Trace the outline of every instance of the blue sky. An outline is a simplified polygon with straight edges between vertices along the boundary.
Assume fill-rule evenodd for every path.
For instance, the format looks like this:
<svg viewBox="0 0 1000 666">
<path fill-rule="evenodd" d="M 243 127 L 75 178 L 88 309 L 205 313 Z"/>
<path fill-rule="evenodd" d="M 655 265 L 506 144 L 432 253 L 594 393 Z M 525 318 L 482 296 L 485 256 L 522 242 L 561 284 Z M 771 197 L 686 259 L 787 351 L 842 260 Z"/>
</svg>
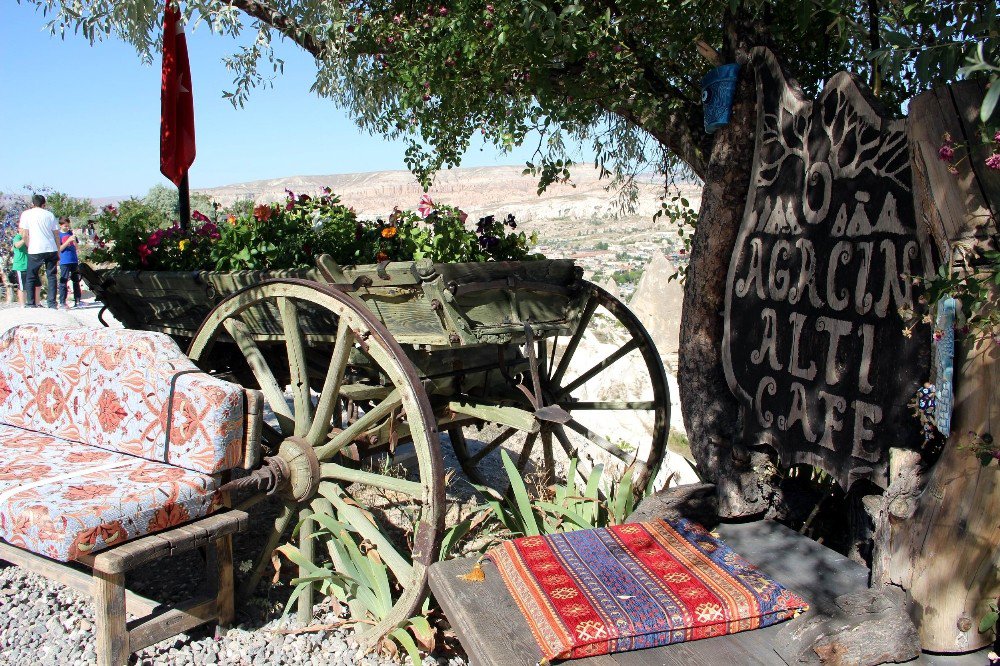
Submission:
<svg viewBox="0 0 1000 666">
<path fill-rule="evenodd" d="M 34 6 L 3 0 L 0 8 L 0 192 L 20 192 L 24 185 L 44 186 L 76 196 L 96 197 L 142 195 L 156 183 L 169 183 L 159 172 L 160 62 L 145 67 L 130 46 L 114 40 L 90 46 L 86 39 L 72 34 L 63 39 L 50 36 Z M 285 61 L 285 74 L 275 80 L 274 88 L 255 90 L 244 109 L 236 109 L 221 96 L 233 83 L 220 58 L 232 51 L 235 41 L 212 35 L 204 25 L 187 32 L 195 101 L 197 157 L 189 173 L 192 189 L 294 175 L 314 175 L 404 169 L 402 144 L 363 134 L 330 102 L 308 92 L 315 72 L 312 58 L 290 45 L 279 49 Z M 462 165 L 522 164 L 531 154 L 526 148 L 505 156 L 492 146 L 475 146 L 467 155 Z"/>
</svg>

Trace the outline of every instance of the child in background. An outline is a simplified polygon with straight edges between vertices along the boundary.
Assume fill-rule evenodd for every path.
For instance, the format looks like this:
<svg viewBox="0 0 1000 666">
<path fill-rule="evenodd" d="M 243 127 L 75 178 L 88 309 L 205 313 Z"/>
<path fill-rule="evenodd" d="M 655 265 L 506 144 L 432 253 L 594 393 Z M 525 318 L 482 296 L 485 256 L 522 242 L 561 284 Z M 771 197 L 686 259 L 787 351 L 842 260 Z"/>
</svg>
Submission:
<svg viewBox="0 0 1000 666">
<path fill-rule="evenodd" d="M 22 235 L 19 231 L 13 238 L 13 259 L 11 268 L 14 273 L 17 284 L 19 305 L 24 306 L 26 303 L 26 296 L 25 292 L 27 281 L 28 258 L 26 245 L 28 245 Z M 40 302 L 40 286 L 36 286 L 35 301 L 36 303 Z"/>
<path fill-rule="evenodd" d="M 73 280 L 74 307 L 80 307 L 82 303 L 82 292 L 80 284 L 79 262 L 77 250 L 77 239 L 71 228 L 71 220 L 67 217 L 63 217 L 59 222 L 60 228 L 59 237 L 60 263 L 59 286 L 59 306 L 68 309 L 67 299 L 68 281 Z"/>
</svg>

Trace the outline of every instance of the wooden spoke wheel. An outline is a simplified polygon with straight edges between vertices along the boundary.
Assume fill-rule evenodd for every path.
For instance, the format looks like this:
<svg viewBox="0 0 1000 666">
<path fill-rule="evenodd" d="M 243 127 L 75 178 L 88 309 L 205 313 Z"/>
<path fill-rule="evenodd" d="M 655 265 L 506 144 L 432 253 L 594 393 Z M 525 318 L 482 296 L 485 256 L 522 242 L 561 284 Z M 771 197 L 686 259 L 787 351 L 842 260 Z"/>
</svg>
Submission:
<svg viewBox="0 0 1000 666">
<path fill-rule="evenodd" d="M 438 433 L 430 404 L 413 366 L 389 331 L 360 303 L 336 288 L 305 280 L 273 280 L 239 290 L 219 303 L 204 321 L 189 347 L 188 355 L 203 368 L 225 369 L 262 393 L 272 416 L 264 427 L 264 441 L 289 479 L 277 493 L 283 505 L 242 593 L 252 593 L 273 553 L 290 527 L 299 525 L 299 549 L 312 559 L 316 512 L 336 513 L 355 530 L 368 548 L 375 548 L 396 579 L 396 600 L 390 612 L 366 634 L 374 640 L 416 612 L 426 593 L 427 567 L 436 560 L 444 524 L 445 496 Z M 387 447 L 375 445 L 399 429 L 414 445 L 416 468 L 405 472 L 387 462 Z M 312 591 L 299 597 L 299 618 L 307 623 L 312 616 Z M 409 517 L 402 526 L 398 520 L 400 512 Z"/>
<path fill-rule="evenodd" d="M 527 362 L 520 365 L 519 374 L 529 404 L 522 407 L 534 409 L 538 422 L 537 432 L 524 432 L 516 428 L 493 424 L 477 431 L 474 427 L 452 427 L 448 431 L 456 455 L 467 475 L 476 482 L 489 484 L 481 464 L 503 445 L 523 475 L 531 469 L 551 482 L 559 454 L 580 459 L 579 474 L 585 480 L 596 463 L 615 475 L 632 474 L 633 490 L 639 491 L 659 469 L 668 438 L 670 401 L 666 373 L 652 339 L 637 317 L 621 302 L 600 287 L 586 281 L 584 303 L 577 328 L 570 336 L 533 340 L 531 351 L 523 349 Z"/>
</svg>

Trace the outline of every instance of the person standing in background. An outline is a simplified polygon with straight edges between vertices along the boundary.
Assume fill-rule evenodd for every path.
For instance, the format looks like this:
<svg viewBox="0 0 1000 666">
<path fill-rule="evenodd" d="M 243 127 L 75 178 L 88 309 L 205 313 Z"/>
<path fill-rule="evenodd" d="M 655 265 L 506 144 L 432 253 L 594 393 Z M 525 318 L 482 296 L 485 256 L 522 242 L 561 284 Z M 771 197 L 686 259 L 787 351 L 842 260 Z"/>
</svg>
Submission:
<svg viewBox="0 0 1000 666">
<path fill-rule="evenodd" d="M 35 285 L 38 281 L 38 272 L 41 267 L 45 267 L 47 278 L 47 306 L 52 309 L 56 309 L 57 266 L 59 259 L 59 229 L 54 215 L 45 208 L 46 201 L 44 196 L 35 193 L 32 197 L 32 207 L 21 214 L 19 222 L 19 229 L 24 236 L 27 246 L 28 261 L 27 290 L 27 307 L 36 307 Z"/>
<path fill-rule="evenodd" d="M 28 258 L 26 247 L 27 243 L 24 237 L 21 233 L 17 233 L 13 238 L 12 247 L 13 254 L 12 267 L 18 290 L 18 302 L 22 307 L 26 305 L 26 290 L 27 280 Z M 36 286 L 34 290 L 35 301 L 37 302 L 40 298 L 40 288 Z"/>
<path fill-rule="evenodd" d="M 60 262 L 59 285 L 59 306 L 68 309 L 67 299 L 68 283 L 71 279 L 73 283 L 74 307 L 80 307 L 82 303 L 82 294 L 80 282 L 79 263 L 77 248 L 77 239 L 71 228 L 71 220 L 67 217 L 63 217 L 59 222 L 59 240 Z"/>
</svg>

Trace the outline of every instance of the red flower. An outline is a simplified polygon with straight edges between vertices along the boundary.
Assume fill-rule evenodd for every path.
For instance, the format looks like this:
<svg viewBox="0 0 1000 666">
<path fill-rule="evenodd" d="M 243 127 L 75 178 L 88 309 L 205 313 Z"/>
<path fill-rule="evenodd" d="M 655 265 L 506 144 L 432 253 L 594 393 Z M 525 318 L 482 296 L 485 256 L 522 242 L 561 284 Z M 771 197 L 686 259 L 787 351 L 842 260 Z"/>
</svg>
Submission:
<svg viewBox="0 0 1000 666">
<path fill-rule="evenodd" d="M 148 265 L 148 258 L 152 253 L 149 247 L 145 244 L 140 244 L 138 247 L 138 252 L 140 256 L 140 260 L 142 265 Z"/>
<path fill-rule="evenodd" d="M 201 222 L 210 222 L 209 218 L 196 209 L 191 214 L 191 218 L 196 221 Z"/>
<path fill-rule="evenodd" d="M 376 256 L 376 260 L 379 262 L 387 261 L 389 259 L 389 255 L 383 251 L 379 251 Z"/>
<path fill-rule="evenodd" d="M 938 155 L 942 161 L 949 162 L 953 159 L 954 155 L 954 151 L 952 147 L 948 144 L 944 144 L 939 148 Z"/>
<path fill-rule="evenodd" d="M 253 211 L 253 215 L 259 222 L 266 222 L 273 216 L 274 210 L 270 205 L 261 204 L 255 207 Z"/>
</svg>

